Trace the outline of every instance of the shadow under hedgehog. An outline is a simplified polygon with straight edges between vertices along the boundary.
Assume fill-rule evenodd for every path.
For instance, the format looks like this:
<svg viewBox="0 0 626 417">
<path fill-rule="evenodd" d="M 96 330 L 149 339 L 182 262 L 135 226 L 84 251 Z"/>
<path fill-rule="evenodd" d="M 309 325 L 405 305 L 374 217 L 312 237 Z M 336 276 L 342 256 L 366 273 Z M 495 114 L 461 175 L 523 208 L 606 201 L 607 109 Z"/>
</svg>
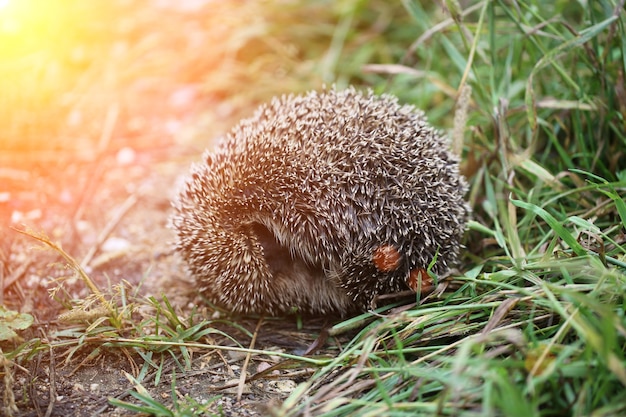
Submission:
<svg viewBox="0 0 626 417">
<path fill-rule="evenodd" d="M 174 203 L 175 213 L 171 221 L 177 233 L 177 249 L 185 260 L 201 291 L 211 302 L 230 311 L 243 314 L 285 315 L 297 312 L 310 315 L 347 315 L 372 308 L 377 296 L 415 289 L 416 272 L 423 271 L 437 257 L 431 271 L 437 274 L 445 273 L 456 261 L 469 210 L 464 198 L 467 186 L 459 171 L 458 158 L 450 152 L 448 140 L 428 124 L 423 113 L 412 106 L 398 104 L 397 99 L 388 95 L 379 96 L 349 88 L 342 91 L 330 90 L 274 99 L 234 127 L 214 152 L 205 152 L 202 163 L 194 164 L 183 188 Z"/>
</svg>

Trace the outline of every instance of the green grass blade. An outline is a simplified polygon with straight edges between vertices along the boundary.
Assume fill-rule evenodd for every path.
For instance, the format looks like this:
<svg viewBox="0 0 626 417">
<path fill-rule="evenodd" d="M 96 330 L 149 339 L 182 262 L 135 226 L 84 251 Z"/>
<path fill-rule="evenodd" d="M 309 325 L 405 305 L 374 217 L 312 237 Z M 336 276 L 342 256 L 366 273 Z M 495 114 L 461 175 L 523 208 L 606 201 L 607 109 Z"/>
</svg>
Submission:
<svg viewBox="0 0 626 417">
<path fill-rule="evenodd" d="M 558 220 L 544 209 L 534 204 L 525 202 L 524 201 L 512 199 L 511 202 L 518 207 L 529 211 L 542 218 L 551 228 L 574 252 L 577 256 L 583 256 L 587 254 L 586 250 L 585 250 L 571 233 L 563 226 L 561 221 Z"/>
</svg>

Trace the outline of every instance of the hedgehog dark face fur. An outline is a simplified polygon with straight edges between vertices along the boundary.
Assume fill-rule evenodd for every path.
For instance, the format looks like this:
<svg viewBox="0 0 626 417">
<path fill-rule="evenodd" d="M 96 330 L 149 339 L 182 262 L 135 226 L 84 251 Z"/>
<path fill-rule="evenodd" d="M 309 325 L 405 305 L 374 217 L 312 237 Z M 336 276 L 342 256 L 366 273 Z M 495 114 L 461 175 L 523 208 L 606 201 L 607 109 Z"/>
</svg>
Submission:
<svg viewBox="0 0 626 417">
<path fill-rule="evenodd" d="M 178 234 L 177 247 L 197 280 L 200 291 L 212 302 L 232 312 L 282 315 L 297 312 L 316 315 L 331 314 L 343 315 L 371 308 L 376 296 L 408 290 L 411 273 L 425 268 L 437 257 L 433 272 L 443 274 L 456 261 L 469 210 L 463 198 L 467 186 L 459 171 L 457 156 L 450 154 L 448 141 L 428 124 L 423 113 L 410 106 L 400 106 L 392 96 L 378 96 L 350 89 L 279 98 L 259 108 L 253 117 L 242 121 L 228 134 L 218 150 L 204 155 L 202 163 L 194 165 L 184 188 L 174 204 L 176 213 L 171 221 Z"/>
</svg>

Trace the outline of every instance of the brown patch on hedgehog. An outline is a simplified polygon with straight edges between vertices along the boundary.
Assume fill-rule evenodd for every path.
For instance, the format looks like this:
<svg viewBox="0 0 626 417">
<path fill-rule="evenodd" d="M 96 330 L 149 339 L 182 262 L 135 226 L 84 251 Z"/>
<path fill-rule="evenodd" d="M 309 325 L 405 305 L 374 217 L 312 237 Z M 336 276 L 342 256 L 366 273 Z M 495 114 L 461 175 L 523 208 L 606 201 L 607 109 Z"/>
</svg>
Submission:
<svg viewBox="0 0 626 417">
<path fill-rule="evenodd" d="M 411 106 L 398 104 L 397 99 L 388 95 L 379 96 L 350 88 L 343 91 L 332 90 L 278 98 L 260 107 L 254 116 L 236 125 L 215 152 L 205 153 L 203 162 L 194 165 L 183 189 L 174 203 L 175 212 L 172 223 L 177 232 L 177 249 L 187 263 L 200 291 L 213 303 L 232 312 L 244 314 L 284 315 L 296 312 L 312 315 L 344 315 L 367 310 L 378 296 L 407 290 L 417 285 L 415 272 L 438 257 L 431 271 L 441 275 L 456 263 L 469 210 L 463 198 L 467 186 L 459 171 L 458 158 L 449 151 L 448 140 L 427 123 L 423 113 Z"/>
<path fill-rule="evenodd" d="M 407 286 L 413 291 L 417 293 L 421 293 L 429 291 L 433 288 L 434 284 L 433 280 L 428 273 L 426 269 L 422 268 L 416 268 L 410 271 L 409 276 L 407 280 Z"/>
<path fill-rule="evenodd" d="M 401 264 L 402 257 L 399 251 L 392 245 L 384 244 L 376 248 L 373 255 L 372 260 L 377 269 L 382 272 L 390 272 L 395 270 L 399 268 Z"/>
</svg>

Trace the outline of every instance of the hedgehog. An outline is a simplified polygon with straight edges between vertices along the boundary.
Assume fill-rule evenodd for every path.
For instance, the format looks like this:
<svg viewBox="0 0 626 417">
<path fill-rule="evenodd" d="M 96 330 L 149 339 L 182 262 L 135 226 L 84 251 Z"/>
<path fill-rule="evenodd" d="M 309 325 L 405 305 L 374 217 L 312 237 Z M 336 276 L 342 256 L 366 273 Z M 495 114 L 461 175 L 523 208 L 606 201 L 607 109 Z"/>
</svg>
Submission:
<svg viewBox="0 0 626 417">
<path fill-rule="evenodd" d="M 423 112 L 410 105 L 401 105 L 393 95 L 379 95 L 350 87 L 344 90 L 331 89 L 275 98 L 260 107 L 252 117 L 239 122 L 212 151 L 205 151 L 202 161 L 194 165 L 173 205 L 172 225 L 177 236 L 175 245 L 196 281 L 198 290 L 213 304 L 236 314 L 280 316 L 292 314 L 344 316 L 373 309 L 379 296 L 417 289 L 416 281 L 426 276 L 426 269 L 437 275 L 444 274 L 457 263 L 469 209 L 464 197 L 468 185 L 459 171 L 459 159 L 450 150 L 447 138 L 429 125 Z"/>
</svg>

